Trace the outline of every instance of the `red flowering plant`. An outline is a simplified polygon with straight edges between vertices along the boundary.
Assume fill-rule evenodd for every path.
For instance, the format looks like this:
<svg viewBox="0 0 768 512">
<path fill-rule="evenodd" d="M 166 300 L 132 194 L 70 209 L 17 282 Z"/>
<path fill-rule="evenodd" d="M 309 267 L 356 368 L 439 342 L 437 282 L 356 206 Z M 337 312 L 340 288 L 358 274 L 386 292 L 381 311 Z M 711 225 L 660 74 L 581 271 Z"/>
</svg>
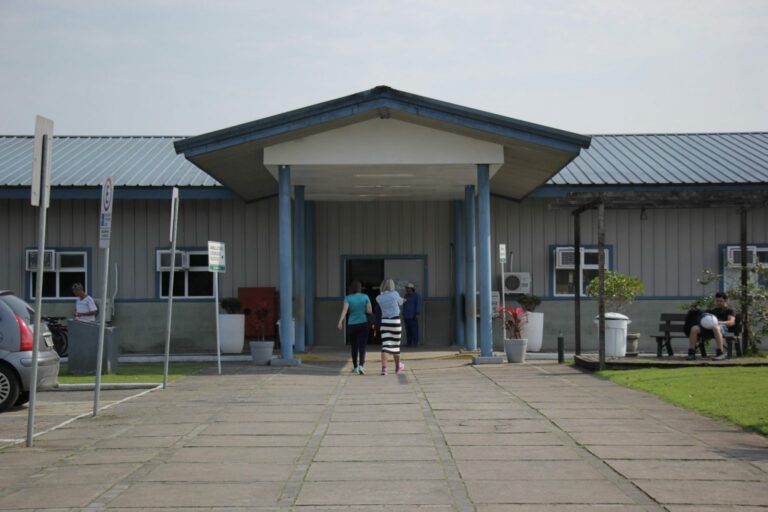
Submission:
<svg viewBox="0 0 768 512">
<path fill-rule="evenodd" d="M 520 307 L 514 308 L 510 306 L 503 307 L 499 306 L 498 311 L 498 315 L 504 319 L 504 325 L 507 332 L 512 332 L 514 336 L 514 339 L 521 339 L 522 337 L 521 331 L 522 327 L 527 321 L 527 311 Z"/>
</svg>

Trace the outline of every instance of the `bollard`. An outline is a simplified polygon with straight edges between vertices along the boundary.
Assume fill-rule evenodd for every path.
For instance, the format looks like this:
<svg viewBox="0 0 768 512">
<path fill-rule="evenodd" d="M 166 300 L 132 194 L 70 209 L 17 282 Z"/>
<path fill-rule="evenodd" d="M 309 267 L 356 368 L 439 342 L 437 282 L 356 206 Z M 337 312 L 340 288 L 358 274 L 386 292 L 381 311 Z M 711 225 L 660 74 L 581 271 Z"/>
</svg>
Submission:
<svg viewBox="0 0 768 512">
<path fill-rule="evenodd" d="M 560 332 L 557 339 L 558 361 L 559 365 L 560 364 L 564 363 L 564 336 L 563 338 L 562 332 Z"/>
</svg>

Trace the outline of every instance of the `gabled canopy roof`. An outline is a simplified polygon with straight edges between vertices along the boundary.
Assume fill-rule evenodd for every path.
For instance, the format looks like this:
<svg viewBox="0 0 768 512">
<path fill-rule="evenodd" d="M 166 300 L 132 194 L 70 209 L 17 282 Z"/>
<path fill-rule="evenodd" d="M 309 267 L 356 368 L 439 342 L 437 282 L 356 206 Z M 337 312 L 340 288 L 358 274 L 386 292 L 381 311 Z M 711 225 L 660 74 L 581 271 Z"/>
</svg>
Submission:
<svg viewBox="0 0 768 512">
<path fill-rule="evenodd" d="M 381 86 L 370 90 L 278 115 L 175 142 L 175 149 L 200 168 L 246 200 L 254 200 L 275 194 L 278 189 L 273 170 L 265 164 L 265 149 L 376 119 L 393 119 L 432 130 L 499 146 L 498 162 L 480 161 L 472 163 L 498 164 L 491 182 L 491 192 L 513 198 L 522 198 L 544 183 L 578 155 L 580 150 L 590 145 L 589 137 L 542 126 L 423 97 Z M 325 161 L 323 169 L 305 161 L 303 170 L 309 182 L 318 183 L 317 176 L 329 170 L 335 171 L 334 178 L 344 185 L 343 177 L 359 176 L 356 162 L 342 159 L 345 166 L 334 166 Z M 439 160 L 426 162 L 419 160 L 421 178 L 428 177 L 438 189 L 441 181 Z M 366 161 L 359 164 L 377 167 L 379 174 L 388 171 L 397 174 L 399 166 L 417 165 L 417 162 Z M 471 178 L 474 170 L 468 165 L 459 165 L 454 171 L 454 178 Z M 312 198 L 313 189 L 308 184 L 307 197 Z M 400 173 L 401 176 L 415 176 L 408 173 Z M 290 161 L 283 161 L 287 165 L 295 165 Z M 373 147 L 378 142 L 371 140 Z"/>
</svg>

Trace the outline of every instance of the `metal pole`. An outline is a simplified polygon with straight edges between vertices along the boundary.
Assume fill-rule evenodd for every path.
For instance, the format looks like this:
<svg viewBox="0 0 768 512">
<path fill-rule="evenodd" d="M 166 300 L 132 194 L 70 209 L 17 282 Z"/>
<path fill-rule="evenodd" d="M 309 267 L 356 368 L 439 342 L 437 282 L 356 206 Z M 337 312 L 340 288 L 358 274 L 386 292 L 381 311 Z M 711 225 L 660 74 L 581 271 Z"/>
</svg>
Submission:
<svg viewBox="0 0 768 512">
<path fill-rule="evenodd" d="M 176 251 L 179 199 L 175 192 L 172 202 L 172 215 L 171 240 L 170 272 L 168 294 L 167 321 L 164 364 L 163 385 L 163 389 L 167 388 L 169 365 L 172 313 L 174 290 L 175 260 Z"/>
<path fill-rule="evenodd" d="M 222 372 L 221 363 L 220 332 L 219 305 L 219 280 L 218 278 L 219 272 L 213 272 L 214 299 L 215 311 L 216 342 L 217 352 L 217 357 L 218 373 L 220 376 Z"/>
<path fill-rule="evenodd" d="M 305 187 L 297 184 L 294 188 L 294 213 L 293 217 L 294 225 L 294 249 L 295 253 L 293 258 L 294 270 L 293 291 L 294 295 L 295 337 L 295 352 L 305 352 L 305 321 L 306 279 L 305 235 L 305 202 L 304 197 Z"/>
<path fill-rule="evenodd" d="M 40 191 L 38 233 L 38 265 L 35 295 L 35 309 L 34 332 L 32 363 L 32 373 L 30 385 L 30 399 L 29 404 L 26 446 L 32 448 L 33 444 L 38 369 L 39 345 L 42 335 L 41 323 L 42 317 L 42 296 L 44 264 L 46 222 L 47 218 L 48 190 L 46 181 L 48 177 L 45 171 L 48 151 L 47 146 L 49 142 L 47 136 L 43 136 L 43 143 Z"/>
<path fill-rule="evenodd" d="M 310 201 L 306 203 L 306 237 L 305 250 L 306 272 L 305 276 L 306 280 L 305 295 L 305 320 L 306 332 L 305 347 L 309 348 L 314 345 L 314 310 L 315 288 L 315 226 L 314 217 L 315 207 L 314 202 Z"/>
<path fill-rule="evenodd" d="M 283 165 L 279 167 L 279 255 L 280 262 L 279 271 L 280 297 L 280 334 L 282 359 L 289 363 L 293 358 L 293 347 L 294 335 L 292 327 L 293 311 L 292 298 L 293 294 L 291 216 L 291 171 L 290 166 Z"/>
<path fill-rule="evenodd" d="M 465 346 L 465 319 L 462 300 L 464 293 L 465 278 L 464 273 L 464 249 L 463 222 L 461 205 L 461 201 L 453 201 L 453 207 L 454 229 L 454 299 L 455 321 L 455 343 L 459 346 Z"/>
<path fill-rule="evenodd" d="M 465 269 L 466 284 L 465 291 L 465 340 L 467 350 L 472 351 L 477 350 L 477 327 L 476 264 L 475 209 L 475 188 L 473 185 L 465 186 L 465 234 L 466 238 L 465 253 L 466 264 Z"/>
<path fill-rule="evenodd" d="M 741 344 L 742 354 L 746 355 L 748 349 L 750 344 L 749 335 L 750 337 L 748 320 L 750 307 L 747 287 L 748 281 L 747 256 L 747 212 L 746 208 L 740 208 L 740 248 L 742 257 L 741 260 L 741 308 L 742 342 Z"/>
<path fill-rule="evenodd" d="M 604 210 L 604 203 L 600 202 L 598 206 L 598 225 L 599 279 L 599 302 L 598 306 L 599 310 L 599 371 L 605 370 L 605 233 Z"/>
<path fill-rule="evenodd" d="M 478 227 L 479 273 L 478 271 L 480 294 L 480 325 L 479 332 L 482 357 L 493 357 L 492 335 L 491 276 L 492 263 L 491 250 L 490 216 L 490 177 L 488 164 L 477 164 L 478 182 Z"/>
<path fill-rule="evenodd" d="M 575 288 L 574 299 L 575 317 L 574 321 L 575 339 L 575 355 L 581 355 L 581 254 L 580 223 L 580 213 L 574 213 L 574 245 L 575 267 Z"/>
<path fill-rule="evenodd" d="M 558 361 L 559 365 L 560 364 L 564 363 L 564 338 L 562 332 L 559 332 L 557 339 Z"/>
<path fill-rule="evenodd" d="M 99 407 L 102 366 L 103 360 L 105 330 L 106 326 L 107 306 L 107 298 L 109 271 L 109 261 L 110 249 L 108 247 L 104 249 L 104 259 L 103 280 L 101 301 L 102 309 L 100 321 L 98 347 L 97 352 L 95 389 L 93 407 L 93 417 L 97 415 Z M 112 369 L 108 367 L 108 372 Z"/>
</svg>

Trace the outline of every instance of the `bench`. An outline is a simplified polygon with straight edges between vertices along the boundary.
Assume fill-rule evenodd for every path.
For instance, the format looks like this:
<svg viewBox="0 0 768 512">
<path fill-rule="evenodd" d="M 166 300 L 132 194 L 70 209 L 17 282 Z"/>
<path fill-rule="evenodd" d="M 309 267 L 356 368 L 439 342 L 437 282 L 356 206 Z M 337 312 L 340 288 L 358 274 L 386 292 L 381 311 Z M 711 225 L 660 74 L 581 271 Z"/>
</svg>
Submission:
<svg viewBox="0 0 768 512">
<path fill-rule="evenodd" d="M 665 347 L 668 356 L 672 357 L 674 353 L 672 346 L 672 339 L 683 339 L 688 341 L 688 337 L 684 332 L 684 326 L 687 313 L 662 313 L 660 316 L 659 334 L 650 336 L 656 339 L 657 345 L 657 357 L 662 357 Z M 727 357 L 731 359 L 734 345 L 738 356 L 742 356 L 742 350 L 740 337 L 741 331 L 741 315 L 735 315 L 736 322 L 732 329 L 728 334 L 724 335 L 724 342 L 726 346 Z M 700 336 L 696 348 L 700 353 L 703 358 L 707 357 L 706 346 L 707 339 Z"/>
</svg>

